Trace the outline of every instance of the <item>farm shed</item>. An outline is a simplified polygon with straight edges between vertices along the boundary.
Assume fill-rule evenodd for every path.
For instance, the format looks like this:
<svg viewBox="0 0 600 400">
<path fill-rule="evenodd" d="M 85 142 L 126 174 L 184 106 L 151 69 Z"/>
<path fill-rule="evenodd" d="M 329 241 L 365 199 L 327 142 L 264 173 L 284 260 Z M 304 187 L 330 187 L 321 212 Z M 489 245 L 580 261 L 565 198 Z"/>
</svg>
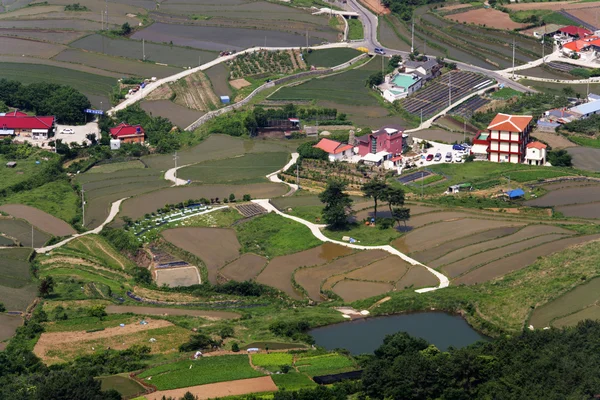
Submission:
<svg viewBox="0 0 600 400">
<path fill-rule="evenodd" d="M 6 167 L 11 168 L 12 168 L 16 167 L 17 163 L 18 162 L 13 161 L 11 161 L 6 163 Z"/>
<path fill-rule="evenodd" d="M 230 102 L 230 97 L 228 96 L 220 96 L 221 103 L 225 104 L 229 104 Z"/>
<path fill-rule="evenodd" d="M 525 194 L 525 193 L 521 188 L 517 189 L 506 192 L 507 197 L 512 200 L 515 199 L 522 198 Z"/>
</svg>

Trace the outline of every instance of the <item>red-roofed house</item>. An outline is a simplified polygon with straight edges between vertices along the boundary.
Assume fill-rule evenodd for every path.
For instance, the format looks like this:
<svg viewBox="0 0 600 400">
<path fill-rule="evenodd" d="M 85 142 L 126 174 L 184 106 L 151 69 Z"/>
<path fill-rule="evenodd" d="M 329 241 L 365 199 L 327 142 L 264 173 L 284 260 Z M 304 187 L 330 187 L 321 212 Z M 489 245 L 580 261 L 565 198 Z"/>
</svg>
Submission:
<svg viewBox="0 0 600 400">
<path fill-rule="evenodd" d="M 543 143 L 535 141 L 527 144 L 526 149 L 526 153 L 525 162 L 530 165 L 544 165 L 546 162 L 546 152 L 547 146 Z"/>
<path fill-rule="evenodd" d="M 330 162 L 339 161 L 346 159 L 352 156 L 352 152 L 353 146 L 348 144 L 344 144 L 336 141 L 325 138 L 322 138 L 317 145 L 312 146 L 318 148 L 328 153 L 328 158 Z"/>
<path fill-rule="evenodd" d="M 144 143 L 145 133 L 144 129 L 139 125 L 135 125 L 133 126 L 123 122 L 115 127 L 110 129 L 110 134 L 114 139 L 118 139 L 125 143 Z"/>
<path fill-rule="evenodd" d="M 490 145 L 489 150 L 489 161 L 496 162 L 503 162 L 520 163 L 524 161 L 525 153 L 525 147 L 529 141 L 530 125 L 533 116 L 521 116 L 498 113 L 487 128 L 488 129 Z"/>
<path fill-rule="evenodd" d="M 35 140 L 46 140 L 48 137 L 53 135 L 55 127 L 55 118 L 52 116 L 44 116 L 40 117 L 36 116 L 29 116 L 22 112 L 16 110 L 8 113 L 0 114 L 0 137 L 7 136 L 13 136 L 30 137 Z"/>
<path fill-rule="evenodd" d="M 567 35 L 573 37 L 583 38 L 586 36 L 593 34 L 593 32 L 589 30 L 584 28 L 571 25 L 572 26 L 566 26 L 562 28 L 561 27 L 558 31 L 564 35 Z"/>
</svg>

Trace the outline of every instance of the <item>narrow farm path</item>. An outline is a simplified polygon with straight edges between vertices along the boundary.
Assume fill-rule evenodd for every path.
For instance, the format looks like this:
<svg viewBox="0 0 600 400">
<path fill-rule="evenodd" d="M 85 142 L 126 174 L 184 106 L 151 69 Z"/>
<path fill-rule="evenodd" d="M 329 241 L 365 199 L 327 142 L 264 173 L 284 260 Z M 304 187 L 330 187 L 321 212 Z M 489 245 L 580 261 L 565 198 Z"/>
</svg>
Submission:
<svg viewBox="0 0 600 400">
<path fill-rule="evenodd" d="M 297 217 L 286 214 L 280 211 L 270 203 L 270 199 L 259 199 L 251 201 L 258 204 L 270 212 L 274 212 L 279 215 L 285 218 L 291 219 L 304 225 L 307 226 L 315 237 L 324 242 L 329 242 L 350 248 L 364 250 L 380 249 L 397 256 L 401 258 L 405 261 L 414 266 L 421 266 L 425 268 L 440 280 L 440 284 L 436 287 L 424 288 L 416 290 L 416 292 L 421 293 L 428 292 L 449 286 L 449 280 L 446 276 L 435 270 L 413 259 L 389 245 L 377 246 L 363 246 L 334 240 L 325 236 L 321 230 L 322 225 L 318 225 Z"/>
<path fill-rule="evenodd" d="M 294 184 L 283 182 L 278 176 L 279 173 L 286 170 L 296 163 L 299 157 L 299 153 L 291 153 L 291 160 L 282 168 L 274 172 L 269 174 L 266 176 L 271 182 L 278 183 L 284 183 L 290 187 L 290 191 L 282 196 L 284 197 L 293 195 L 299 188 L 297 184 Z"/>
<path fill-rule="evenodd" d="M 188 164 L 184 165 L 172 168 L 166 171 L 164 175 L 164 179 L 173 182 L 173 186 L 182 186 L 187 184 L 188 183 L 186 180 L 180 179 L 176 177 L 176 171 L 182 168 L 187 167 L 194 164 Z"/>
</svg>

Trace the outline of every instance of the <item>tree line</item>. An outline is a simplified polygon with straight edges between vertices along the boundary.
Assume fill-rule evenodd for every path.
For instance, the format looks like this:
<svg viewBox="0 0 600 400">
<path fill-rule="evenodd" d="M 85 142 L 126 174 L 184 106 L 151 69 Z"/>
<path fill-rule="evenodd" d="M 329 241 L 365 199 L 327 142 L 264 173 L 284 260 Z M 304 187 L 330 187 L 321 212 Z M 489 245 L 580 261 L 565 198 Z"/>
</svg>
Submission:
<svg viewBox="0 0 600 400">
<path fill-rule="evenodd" d="M 18 81 L 4 79 L 0 79 L 0 102 L 7 106 L 33 112 L 39 116 L 55 116 L 59 123 L 68 124 L 80 124 L 85 122 L 86 116 L 84 112 L 85 108 L 90 108 L 91 104 L 87 97 L 73 87 L 51 83 L 43 82 L 32 83 L 27 86 Z"/>
</svg>

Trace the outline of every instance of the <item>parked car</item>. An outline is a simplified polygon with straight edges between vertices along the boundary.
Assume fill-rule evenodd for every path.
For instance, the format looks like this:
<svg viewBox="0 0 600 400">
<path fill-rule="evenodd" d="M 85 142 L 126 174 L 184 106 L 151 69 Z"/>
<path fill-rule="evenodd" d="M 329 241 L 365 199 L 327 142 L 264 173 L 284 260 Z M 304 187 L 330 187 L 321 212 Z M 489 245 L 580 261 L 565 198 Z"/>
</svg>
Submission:
<svg viewBox="0 0 600 400">
<path fill-rule="evenodd" d="M 465 147 L 463 145 L 459 144 L 454 144 L 452 149 L 454 150 L 458 150 L 460 151 L 465 150 Z"/>
<path fill-rule="evenodd" d="M 432 161 L 434 157 L 434 155 L 432 154 L 428 154 L 426 158 L 426 161 Z"/>
<path fill-rule="evenodd" d="M 463 163 L 465 161 L 466 155 L 462 154 L 456 154 L 454 158 L 454 163 Z"/>
<path fill-rule="evenodd" d="M 73 129 L 69 128 L 66 128 L 62 129 L 61 133 L 64 134 L 73 134 L 75 133 Z"/>
<path fill-rule="evenodd" d="M 374 51 L 376 54 L 385 55 L 386 53 L 384 49 L 382 48 L 377 48 L 377 46 L 374 50 Z"/>
<path fill-rule="evenodd" d="M 442 154 L 440 153 L 436 153 L 434 159 L 434 161 L 438 162 L 441 161 L 442 158 Z"/>
<path fill-rule="evenodd" d="M 453 156 L 451 152 L 447 152 L 447 153 L 445 157 L 445 161 L 448 162 L 452 162 Z"/>
</svg>

